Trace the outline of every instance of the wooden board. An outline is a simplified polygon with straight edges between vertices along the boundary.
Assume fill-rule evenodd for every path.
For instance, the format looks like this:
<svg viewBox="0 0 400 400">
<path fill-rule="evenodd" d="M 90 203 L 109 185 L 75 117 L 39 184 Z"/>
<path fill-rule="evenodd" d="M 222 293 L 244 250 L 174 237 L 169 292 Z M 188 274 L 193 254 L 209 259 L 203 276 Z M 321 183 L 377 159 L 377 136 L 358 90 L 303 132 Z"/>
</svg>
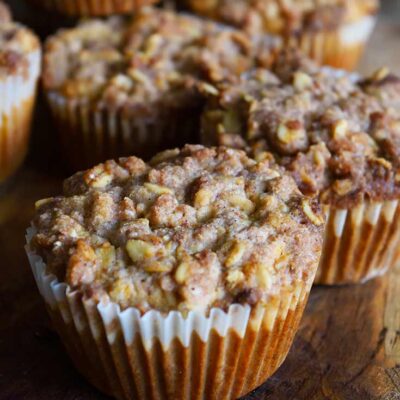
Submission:
<svg viewBox="0 0 400 400">
<path fill-rule="evenodd" d="M 326 399 L 373 400 L 400 400 L 400 270 L 395 270 L 387 277 L 375 280 L 363 286 L 352 286 L 340 288 L 314 288 L 294 344 L 286 361 L 279 371 L 260 388 L 246 397 L 246 400 L 322 400 Z M 60 193 L 62 178 L 68 175 L 60 165 L 54 133 L 47 119 L 43 117 L 44 109 L 40 107 L 41 118 L 36 121 L 30 155 L 25 166 L 5 190 L 0 200 L 0 312 L 0 400 L 76 400 L 107 399 L 82 379 L 71 365 L 56 335 L 49 326 L 44 307 L 37 291 L 23 250 L 25 230 L 32 216 L 34 200 Z M 369 71 L 383 63 L 400 72 L 400 26 L 388 24 L 382 18 L 361 69 Z M 42 19 L 36 27 L 43 28 L 44 24 Z"/>
</svg>

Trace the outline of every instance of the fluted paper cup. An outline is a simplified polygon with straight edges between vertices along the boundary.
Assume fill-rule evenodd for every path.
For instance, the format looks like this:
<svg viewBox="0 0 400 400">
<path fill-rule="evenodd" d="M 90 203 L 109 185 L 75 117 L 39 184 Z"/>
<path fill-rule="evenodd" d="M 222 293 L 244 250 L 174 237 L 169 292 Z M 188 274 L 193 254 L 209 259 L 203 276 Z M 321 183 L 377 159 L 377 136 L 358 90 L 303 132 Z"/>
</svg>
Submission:
<svg viewBox="0 0 400 400">
<path fill-rule="evenodd" d="M 0 77 L 0 183 L 4 181 L 15 172 L 22 162 L 26 154 L 28 146 L 34 103 L 35 103 L 37 83 L 40 72 L 41 58 L 41 50 L 34 50 L 27 56 L 28 66 L 26 73 L 15 73 L 4 77 Z"/>
<path fill-rule="evenodd" d="M 322 256 L 315 283 L 320 284 L 344 284 L 364 282 L 368 280 L 384 274 L 389 268 L 398 264 L 400 260 L 400 209 L 398 200 L 381 202 L 364 202 L 352 209 L 340 209 L 332 207 L 327 208 L 328 215 Z"/>
<path fill-rule="evenodd" d="M 35 4 L 41 6 L 53 11 L 72 16 L 103 16 L 117 14 L 128 13 L 137 10 L 141 7 L 156 3 L 158 0 L 29 0 Z"/>
<path fill-rule="evenodd" d="M 363 54 L 364 50 L 373 31 L 376 23 L 376 16 L 365 16 L 360 20 L 339 26 L 336 30 L 325 30 L 318 32 L 306 32 L 302 33 L 297 36 L 291 36 L 287 38 L 288 45 L 300 48 L 302 52 L 322 65 L 327 65 L 348 70 L 354 70 L 357 66 Z"/>
<path fill-rule="evenodd" d="M 65 284 L 59 282 L 55 276 L 46 274 L 46 264 L 27 245 L 26 250 L 40 292 L 45 302 L 53 323 L 76 367 L 92 384 L 102 391 L 119 399 L 137 399 L 150 400 L 155 399 L 186 400 L 203 399 L 214 400 L 236 399 L 262 384 L 283 362 L 292 343 L 310 291 L 311 281 L 299 283 L 296 287 L 282 291 L 265 305 L 253 308 L 237 304 L 231 305 L 227 311 L 215 308 L 207 315 L 199 312 L 189 312 L 186 316 L 179 312 L 171 312 L 167 315 L 154 311 L 142 315 L 133 307 L 122 312 L 115 303 L 98 304 L 73 291 Z M 34 232 L 30 228 L 27 235 L 28 244 Z"/>
<path fill-rule="evenodd" d="M 127 115 L 121 110 L 98 109 L 66 98 L 58 93 L 50 92 L 47 97 L 60 138 L 64 156 L 70 165 L 75 169 L 84 169 L 108 159 L 132 155 L 148 159 L 158 152 L 173 147 L 179 147 L 187 143 L 195 143 L 199 127 L 200 109 L 196 107 L 179 108 L 168 110 L 154 107 L 154 114 L 147 116 L 142 116 L 139 111 L 136 115 Z"/>
</svg>

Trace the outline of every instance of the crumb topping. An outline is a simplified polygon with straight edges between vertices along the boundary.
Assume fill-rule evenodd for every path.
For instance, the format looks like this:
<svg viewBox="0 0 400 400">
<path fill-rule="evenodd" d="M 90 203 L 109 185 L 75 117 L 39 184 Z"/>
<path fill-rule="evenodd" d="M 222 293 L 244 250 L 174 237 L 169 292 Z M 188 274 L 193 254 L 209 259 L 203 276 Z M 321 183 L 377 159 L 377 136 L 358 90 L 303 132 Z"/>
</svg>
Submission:
<svg viewBox="0 0 400 400">
<path fill-rule="evenodd" d="M 248 34 L 188 15 L 150 8 L 146 8 L 130 18 L 112 17 L 106 20 L 91 20 L 82 23 L 75 28 L 61 31 L 47 41 L 46 45 L 44 67 L 44 85 L 47 90 L 59 93 L 72 101 L 90 102 L 98 107 L 121 108 L 126 112 L 139 109 L 144 114 L 149 104 L 167 104 L 172 107 L 199 102 L 198 91 L 213 92 L 213 83 L 228 80 L 253 66 L 266 66 L 270 61 L 272 49 L 278 42 L 269 38 L 252 38 Z"/>
<path fill-rule="evenodd" d="M 11 16 L 8 9 L 4 4 L 0 3 L 0 79 L 7 77 L 13 74 L 26 74 L 29 66 L 29 62 L 28 58 L 31 53 L 39 48 L 40 45 L 38 40 L 34 34 L 28 29 L 17 23 L 11 22 Z"/>
<path fill-rule="evenodd" d="M 225 84 L 218 88 L 218 94 L 211 97 L 203 118 L 203 139 L 205 143 L 247 149 L 258 159 L 263 158 L 263 151 L 272 151 L 280 165 L 292 174 L 302 192 L 308 195 L 320 195 L 323 202 L 344 207 L 368 199 L 375 201 L 398 199 L 400 195 L 400 81 L 385 68 L 380 69 L 369 79 L 356 79 L 350 74 L 317 67 L 312 63 L 286 52 L 277 60 L 271 72 L 256 70 L 242 76 L 239 82 L 233 85 Z"/>
<path fill-rule="evenodd" d="M 139 158 L 131 157 L 104 163 L 84 172 L 78 173 L 64 183 L 64 196 L 38 201 L 34 226 L 37 231 L 30 244 L 45 260 L 48 270 L 83 294 L 98 301 L 114 301 L 124 309 L 133 306 L 144 312 L 154 309 L 164 312 L 175 310 L 185 311 L 196 310 L 207 312 L 213 307 L 227 308 L 232 303 L 254 304 L 265 302 L 283 288 L 294 289 L 299 281 L 311 284 L 317 267 L 321 250 L 324 219 L 317 203 L 301 195 L 293 179 L 275 165 L 272 156 L 257 162 L 240 150 L 187 145 L 181 150 L 169 150 L 157 155 L 147 164 Z"/>
<path fill-rule="evenodd" d="M 376 14 L 380 5 L 378 0 L 234 0 L 217 0 L 213 1 L 195 0 L 185 0 L 189 7 L 197 13 L 240 28 L 253 33 L 262 32 L 267 32 L 275 34 L 293 34 L 305 31 L 319 31 L 329 29 L 334 29 L 344 23 L 356 21 L 365 16 Z"/>
</svg>

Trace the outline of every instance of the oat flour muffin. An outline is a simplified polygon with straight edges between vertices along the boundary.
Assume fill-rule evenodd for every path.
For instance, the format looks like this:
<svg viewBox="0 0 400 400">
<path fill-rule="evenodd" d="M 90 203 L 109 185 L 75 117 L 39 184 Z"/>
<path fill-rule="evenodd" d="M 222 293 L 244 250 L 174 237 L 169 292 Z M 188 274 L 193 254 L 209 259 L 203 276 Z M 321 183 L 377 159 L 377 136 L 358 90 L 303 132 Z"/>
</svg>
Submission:
<svg viewBox="0 0 400 400">
<path fill-rule="evenodd" d="M 28 146 L 31 119 L 36 92 L 36 86 L 40 71 L 41 50 L 39 41 L 33 33 L 18 23 L 12 23 L 8 8 L 0 2 L 0 183 L 9 177 L 16 170 L 23 160 Z"/>
<path fill-rule="evenodd" d="M 238 397 L 255 388 L 271 375 L 284 360 L 298 326 L 318 264 L 322 243 L 324 219 L 316 203 L 301 195 L 293 179 L 276 167 L 271 156 L 258 163 L 239 150 L 188 145 L 181 150 L 169 150 L 159 154 L 148 164 L 134 157 L 111 161 L 75 175 L 64 183 L 64 196 L 40 201 L 28 240 L 28 253 L 34 273 L 53 320 L 78 368 L 98 387 L 120 399 L 185 399 L 202 398 L 224 400 Z M 214 357 L 206 357 L 211 350 Z"/>
<path fill-rule="evenodd" d="M 245 148 L 261 159 L 264 150 L 273 152 L 279 164 L 283 166 L 292 174 L 303 193 L 312 196 L 318 196 L 327 209 L 329 216 L 321 266 L 317 275 L 317 282 L 330 284 L 360 282 L 384 273 L 388 267 L 398 262 L 399 229 L 400 163 L 400 80 L 385 69 L 378 70 L 370 79 L 359 80 L 354 76 L 332 70 L 319 68 L 310 62 L 293 55 L 284 54 L 276 63 L 270 72 L 260 70 L 247 74 L 235 85 L 221 87 L 218 95 L 212 98 L 203 119 L 203 142 L 216 143 L 239 148 Z"/>
<path fill-rule="evenodd" d="M 348 69 L 355 69 L 375 24 L 375 17 L 379 7 L 379 0 L 236 0 L 184 0 L 190 9 L 200 14 L 246 30 L 255 33 L 265 32 L 283 37 L 287 43 L 298 47 L 309 56 L 321 63 Z"/>
<path fill-rule="evenodd" d="M 157 151 L 191 142 L 198 142 L 199 118 L 203 103 L 202 91 L 213 91 L 213 82 L 227 81 L 252 66 L 267 66 L 270 62 L 275 41 L 267 38 L 253 40 L 246 34 L 192 17 L 154 9 L 147 9 L 131 19 L 114 17 L 105 21 L 95 20 L 85 22 L 74 29 L 61 31 L 47 42 L 45 53 L 44 72 L 44 87 L 60 131 L 66 153 L 74 166 L 89 166 L 109 158 L 132 154 L 147 158 Z"/>
<path fill-rule="evenodd" d="M 43 7 L 49 10 L 72 16 L 106 16 L 116 14 L 130 13 L 136 11 L 142 7 L 157 3 L 159 0 L 28 0 L 34 4 Z"/>
</svg>

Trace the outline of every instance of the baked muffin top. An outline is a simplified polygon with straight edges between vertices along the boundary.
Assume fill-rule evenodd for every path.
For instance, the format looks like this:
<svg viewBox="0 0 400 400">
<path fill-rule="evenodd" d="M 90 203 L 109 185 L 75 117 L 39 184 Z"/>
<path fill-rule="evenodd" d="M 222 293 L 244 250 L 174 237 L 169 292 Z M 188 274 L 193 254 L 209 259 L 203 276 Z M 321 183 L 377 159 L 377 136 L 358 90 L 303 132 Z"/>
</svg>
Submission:
<svg viewBox="0 0 400 400">
<path fill-rule="evenodd" d="M 202 15 L 211 17 L 225 23 L 233 25 L 251 32 L 265 31 L 275 34 L 291 34 L 303 31 L 317 31 L 329 29 L 334 29 L 344 23 L 356 21 L 365 16 L 375 14 L 379 7 L 379 0 L 234 0 L 217 0 L 213 1 L 195 0 L 184 0 L 192 9 Z"/>
<path fill-rule="evenodd" d="M 64 196 L 39 201 L 33 224 L 36 230 L 30 245 L 45 260 L 48 270 L 72 288 L 97 301 L 114 301 L 123 309 L 133 306 L 144 312 L 152 309 L 167 312 L 173 310 L 187 311 L 194 310 L 207 312 L 213 307 L 227 308 L 232 302 L 253 305 L 263 303 L 283 289 L 297 290 L 299 282 L 311 285 L 317 266 L 321 250 L 324 219 L 317 204 L 301 195 L 293 179 L 276 166 L 271 157 L 258 162 L 248 157 L 244 151 L 225 148 L 208 148 L 198 145 L 187 145 L 181 150 L 168 150 L 157 155 L 147 164 L 140 159 L 132 157 L 107 162 L 73 176 L 64 183 Z"/>
<path fill-rule="evenodd" d="M 60 93 L 71 101 L 91 102 L 100 107 L 123 108 L 128 111 L 140 108 L 143 112 L 153 104 L 162 103 L 173 108 L 183 104 L 187 105 L 197 101 L 196 94 L 198 90 L 213 91 L 211 83 L 231 79 L 250 67 L 265 66 L 270 62 L 272 47 L 277 46 L 277 41 L 270 38 L 252 38 L 247 34 L 198 18 L 152 8 L 145 8 L 131 18 L 113 17 L 106 20 L 91 20 L 82 23 L 73 29 L 63 30 L 48 40 L 45 51 L 44 72 L 44 85 L 47 90 Z"/>
<path fill-rule="evenodd" d="M 272 151 L 278 163 L 291 173 L 302 192 L 308 195 L 320 195 L 324 203 L 346 207 L 366 199 L 377 201 L 399 199 L 400 193 L 400 80 L 383 67 L 368 79 L 361 79 L 349 74 L 319 67 L 294 53 L 285 52 L 278 58 L 271 71 L 255 70 L 242 76 L 238 82 L 232 85 L 225 84 L 220 86 L 218 95 L 212 97 L 203 116 L 203 142 L 209 144 L 217 144 L 246 149 L 259 159 L 263 157 L 262 151 Z"/>
<path fill-rule="evenodd" d="M 0 79 L 16 74 L 20 75 L 23 74 L 27 75 L 29 64 L 29 58 L 33 52 L 39 49 L 40 45 L 39 41 L 35 35 L 28 29 L 17 23 L 11 21 L 11 15 L 8 8 L 4 4 L 0 2 Z"/>
</svg>

